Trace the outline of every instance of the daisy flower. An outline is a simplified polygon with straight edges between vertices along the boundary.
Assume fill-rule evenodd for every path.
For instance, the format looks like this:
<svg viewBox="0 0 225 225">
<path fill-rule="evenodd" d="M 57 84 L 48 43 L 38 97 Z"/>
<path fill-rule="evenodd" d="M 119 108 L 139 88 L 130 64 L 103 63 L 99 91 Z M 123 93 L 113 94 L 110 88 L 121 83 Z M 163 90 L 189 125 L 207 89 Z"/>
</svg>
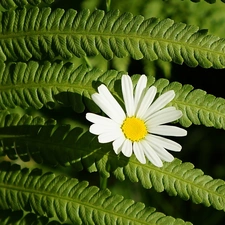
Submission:
<svg viewBox="0 0 225 225">
<path fill-rule="evenodd" d="M 86 113 L 86 119 L 93 123 L 90 127 L 89 131 L 93 134 L 98 135 L 98 139 L 100 143 L 105 143 L 112 142 L 113 148 L 116 154 L 123 153 L 126 157 L 130 157 L 134 153 L 136 157 L 142 164 L 146 164 L 146 158 L 153 164 L 159 168 L 163 165 L 162 161 L 171 162 L 174 158 L 167 150 L 178 152 L 182 149 L 181 145 L 173 141 L 158 135 L 169 136 L 183 136 L 187 135 L 187 131 L 179 127 L 163 124 L 172 122 L 178 119 L 182 116 L 182 112 L 174 107 L 165 107 L 175 96 L 175 92 L 171 90 L 163 94 L 156 99 L 157 88 L 154 85 L 147 89 L 147 78 L 145 75 L 141 75 L 135 88 L 129 75 L 123 75 L 121 81 L 125 111 L 109 91 L 106 86 L 102 84 L 98 88 L 98 93 L 93 93 L 92 98 L 93 100 L 108 117 L 106 117 L 91 113 Z"/>
</svg>

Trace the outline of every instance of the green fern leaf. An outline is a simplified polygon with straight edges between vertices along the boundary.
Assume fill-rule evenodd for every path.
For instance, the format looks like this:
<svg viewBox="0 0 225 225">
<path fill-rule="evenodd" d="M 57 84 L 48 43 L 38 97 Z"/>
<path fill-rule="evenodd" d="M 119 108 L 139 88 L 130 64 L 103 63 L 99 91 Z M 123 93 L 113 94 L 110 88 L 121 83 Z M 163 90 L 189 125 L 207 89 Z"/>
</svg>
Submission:
<svg viewBox="0 0 225 225">
<path fill-rule="evenodd" d="M 10 224 L 11 225 L 28 225 L 32 224 L 47 225 L 61 225 L 62 223 L 57 222 L 59 221 L 52 220 L 44 216 L 40 216 L 35 214 L 36 213 L 28 213 L 24 211 L 21 210 L 13 211 L 9 209 L 7 210 L 0 210 L 0 221 L 1 225 L 6 225 Z M 63 223 L 63 225 L 68 225 L 70 224 Z"/>
<path fill-rule="evenodd" d="M 112 59 L 114 56 L 121 57 L 131 56 L 135 59 L 140 59 L 144 57 L 151 60 L 161 59 L 165 61 L 172 61 L 179 64 L 184 62 L 188 65 L 193 67 L 199 65 L 205 68 L 213 67 L 216 68 L 225 68 L 224 40 L 212 35 L 208 35 L 206 30 L 199 30 L 199 28 L 194 26 L 188 26 L 182 23 L 174 23 L 174 20 L 166 19 L 161 21 L 155 18 L 144 20 L 143 16 L 134 16 L 130 13 L 120 14 L 119 11 L 111 11 L 107 13 L 100 10 L 96 10 L 91 14 L 87 9 L 78 13 L 72 9 L 65 11 L 62 9 L 57 9 L 53 11 L 49 8 L 33 8 L 27 9 L 6 11 L 2 15 L 2 33 L 0 34 L 1 60 L 19 60 L 26 61 L 34 58 L 38 60 L 48 58 L 53 59 L 58 56 L 68 59 L 74 55 L 79 57 L 96 55 L 100 53 L 107 59 Z"/>
<path fill-rule="evenodd" d="M 193 164 L 189 163 L 181 163 L 181 161 L 177 159 L 170 163 L 164 163 L 164 166 L 161 168 L 154 167 L 153 165 L 147 164 L 140 167 L 134 157 L 125 167 L 116 169 L 113 172 L 116 177 L 121 180 L 128 178 L 134 182 L 141 182 L 144 188 L 149 188 L 154 187 L 156 191 L 161 192 L 165 190 L 172 196 L 177 196 L 177 195 L 186 200 L 191 199 L 194 203 L 199 204 L 201 203 L 208 207 L 212 206 L 218 210 L 222 210 L 225 211 L 225 181 L 218 179 L 214 179 L 211 177 L 206 175 L 199 169 L 194 169 Z"/>
<path fill-rule="evenodd" d="M 70 178 L 63 176 L 55 176 L 54 174 L 48 173 L 39 176 L 36 171 L 30 172 L 26 169 L 20 170 L 14 167 L 6 170 L 2 169 L 0 175 L 0 193 L 1 197 L 0 208 L 17 210 L 26 209 L 29 204 L 31 210 L 37 214 L 56 218 L 60 222 L 68 221 L 74 224 L 129 224 L 133 223 L 138 224 L 153 224 L 158 225 L 169 224 L 173 225 L 180 224 L 192 224 L 176 218 L 168 217 L 161 213 L 155 212 L 154 208 L 145 207 L 143 203 L 134 202 L 133 200 L 125 199 L 121 196 L 117 195 L 112 195 L 108 189 L 102 190 L 94 186 L 88 186 L 88 182 L 80 182 L 76 179 Z"/>
<path fill-rule="evenodd" d="M 56 0 L 1 0 L 0 3 L 0 7 L 2 7 L 6 10 L 13 9 L 17 7 L 23 7 L 27 5 L 36 6 L 42 3 L 49 5 L 53 3 Z"/>
<path fill-rule="evenodd" d="M 169 80 L 162 78 L 155 81 L 155 78 L 149 75 L 148 80 L 148 84 L 149 86 L 153 85 L 157 87 L 157 90 L 160 95 L 165 92 L 169 90 L 174 90 L 176 94 L 175 98 L 171 101 L 170 105 L 174 106 L 179 109 L 183 112 L 183 116 L 179 119 L 179 123 L 184 127 L 188 127 L 192 124 L 199 125 L 204 125 L 208 127 L 213 127 L 221 129 L 225 129 L 225 99 L 208 94 L 204 91 L 200 89 L 196 89 L 191 85 L 183 85 L 178 82 L 169 82 Z M 139 75 L 132 77 L 135 84 L 139 78 Z"/>
<path fill-rule="evenodd" d="M 44 63 L 38 64 L 38 62 L 31 61 L 27 63 L 11 63 L 7 64 L 1 63 L 0 80 L 0 98 L 2 99 L 0 102 L 0 109 L 14 108 L 14 107 L 19 106 L 23 108 L 33 107 L 34 108 L 39 109 L 45 106 L 49 108 L 53 108 L 59 104 L 66 106 L 71 106 L 76 112 L 80 112 L 84 111 L 86 105 L 91 111 L 99 111 L 98 107 L 91 101 L 91 94 L 95 92 L 97 81 L 100 83 L 102 82 L 107 83 L 111 89 L 114 84 L 115 79 L 121 77 L 122 72 L 110 71 L 104 73 L 100 70 L 94 69 L 90 71 L 87 67 L 82 66 L 75 68 L 74 64 L 69 63 L 63 64 L 63 62 L 57 63 L 44 62 Z"/>
<path fill-rule="evenodd" d="M 88 170 L 92 172 L 97 171 L 100 165 L 103 171 L 103 164 L 98 162 L 102 157 L 102 153 L 97 153 L 102 149 L 96 138 L 88 132 L 85 132 L 85 130 L 78 126 L 70 130 L 70 125 L 65 125 L 63 126 L 46 126 L 38 127 L 34 126 L 26 127 L 22 126 L 18 127 L 1 128 L 0 132 L 6 136 L 6 137 L 2 136 L 2 145 L 3 151 L 2 155 L 7 155 L 12 161 L 19 158 L 24 161 L 29 161 L 31 158 L 38 163 L 42 163 L 47 164 L 51 166 L 55 166 L 59 164 L 65 166 L 70 166 L 72 165 L 78 169 L 76 170 L 83 170 L 83 165 L 80 160 L 82 157 L 84 165 L 92 165 Z M 110 150 L 104 149 L 103 154 L 107 155 Z M 16 137 L 8 137 L 6 135 L 10 133 L 15 135 Z M 109 176 L 109 174 L 106 170 L 104 176 Z M 25 134 L 25 136 L 16 136 L 20 134 Z M 93 157 L 93 154 L 96 154 L 96 157 Z"/>
<path fill-rule="evenodd" d="M 34 117 L 26 114 L 22 115 L 15 113 L 11 113 L 7 111 L 1 111 L 0 114 L 0 128 L 7 127 L 17 126 L 28 125 L 34 126 L 37 125 L 55 125 L 56 123 L 57 122 L 53 119 L 46 119 L 40 116 L 36 116 Z"/>
<path fill-rule="evenodd" d="M 157 87 L 160 94 L 167 91 L 171 89 L 175 91 L 176 95 L 175 99 L 171 103 L 172 105 L 179 109 L 183 112 L 183 116 L 179 121 L 180 124 L 186 127 L 190 126 L 192 123 L 196 125 L 200 125 L 200 124 L 204 125 L 208 127 L 213 127 L 221 129 L 225 129 L 225 99 L 219 97 L 217 98 L 210 94 L 208 94 L 204 91 L 200 89 L 195 89 L 190 85 L 182 85 L 178 82 L 169 83 L 169 81 L 165 79 L 159 79 L 153 84 Z"/>
<path fill-rule="evenodd" d="M 28 63 L 12 63 L 6 64 L 2 63 L 2 69 L 0 72 L 0 98 L 2 99 L 0 103 L 0 109 L 12 108 L 18 106 L 25 108 L 29 107 L 33 107 L 37 109 L 41 108 L 45 106 L 52 108 L 59 104 L 72 107 L 77 112 L 83 112 L 86 106 L 91 112 L 99 112 L 99 108 L 95 105 L 91 99 L 91 94 L 96 92 L 96 88 L 100 83 L 104 83 L 120 102 L 122 98 L 121 96 L 120 79 L 123 73 L 111 70 L 104 73 L 100 70 L 96 69 L 90 70 L 83 66 L 75 68 L 74 64 L 69 63 L 63 64 L 63 62 L 57 63 L 46 62 L 39 64 L 36 62 L 31 61 Z M 179 109 L 183 111 L 183 116 L 179 121 L 183 126 L 188 127 L 193 123 L 197 125 L 201 124 L 207 126 L 225 129 L 225 106 L 225 100 L 206 93 L 205 91 L 198 89 L 194 90 L 191 85 L 182 85 L 177 82 L 170 83 L 165 79 L 160 79 L 155 81 L 153 77 L 149 75 L 148 80 L 148 85 L 156 85 L 159 94 L 172 89 L 176 92 L 176 98 L 170 103 Z M 133 76 L 134 84 L 138 77 Z"/>
<path fill-rule="evenodd" d="M 1 143 L 0 152 L 0 156 L 4 156 L 5 154 L 5 150 L 7 147 L 7 155 L 8 155 L 10 159 L 14 160 L 18 158 L 16 153 L 15 155 L 15 146 L 11 146 L 13 145 L 11 144 L 15 142 L 15 140 L 20 140 L 20 138 L 22 138 L 35 135 L 42 126 L 47 126 L 52 125 L 52 126 L 56 124 L 56 121 L 53 119 L 46 119 L 42 117 L 38 116 L 34 117 L 26 114 L 22 115 L 21 115 L 14 113 L 10 114 L 10 113 L 6 111 L 2 111 L 0 114 L 0 137 Z M 26 154 L 23 154 L 24 150 L 22 147 L 18 146 L 17 147 L 21 155 L 21 158 L 25 161 L 29 161 L 31 157 Z M 27 144 L 23 143 L 23 147 Z"/>
<path fill-rule="evenodd" d="M 25 137 L 17 139 L 7 139 L 7 142 L 3 141 L 5 147 L 4 151 L 9 157 L 13 156 L 13 151 L 7 146 L 15 146 L 16 152 L 14 149 L 14 157 L 19 156 L 23 161 L 26 156 L 32 157 L 37 162 L 56 166 L 58 164 L 66 166 L 72 165 L 78 171 L 84 168 L 90 172 L 94 172 L 98 171 L 103 177 L 109 177 L 111 173 L 115 175 L 117 179 L 124 180 L 128 178 L 133 182 L 140 182 L 144 188 L 149 188 L 154 187 L 159 193 L 165 190 L 171 195 L 177 195 L 186 200 L 190 199 L 197 204 L 201 203 L 207 206 L 212 206 L 219 210 L 225 210 L 225 182 L 221 180 L 213 179 L 209 176 L 204 175 L 202 171 L 198 169 L 194 169 L 194 166 L 190 163 L 182 163 L 177 159 L 170 163 L 165 163 L 162 168 L 155 167 L 150 163 L 143 165 L 138 162 L 134 155 L 130 158 L 120 155 L 116 155 L 113 150 L 111 144 L 103 144 L 98 143 L 97 138 L 88 132 L 85 132 L 78 127 L 75 128 L 70 131 L 68 126 L 64 126 L 56 128 L 49 126 L 45 126 L 40 129 L 35 136 Z"/>
</svg>

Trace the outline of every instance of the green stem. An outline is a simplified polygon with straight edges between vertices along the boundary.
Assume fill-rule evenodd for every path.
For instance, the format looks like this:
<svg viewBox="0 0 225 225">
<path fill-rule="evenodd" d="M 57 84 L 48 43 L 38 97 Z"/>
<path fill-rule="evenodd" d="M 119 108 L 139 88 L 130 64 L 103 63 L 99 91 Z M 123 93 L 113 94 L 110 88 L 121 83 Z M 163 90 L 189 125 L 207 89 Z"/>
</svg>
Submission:
<svg viewBox="0 0 225 225">
<path fill-rule="evenodd" d="M 102 189 L 102 190 L 107 188 L 107 184 L 108 178 L 104 177 L 103 178 L 100 174 L 100 189 Z"/>
<path fill-rule="evenodd" d="M 106 0 L 106 9 L 107 13 L 109 10 L 110 12 L 111 0 Z"/>
<path fill-rule="evenodd" d="M 100 177 L 100 189 L 102 189 L 102 190 L 107 188 L 108 181 L 108 177 L 103 177 L 101 174 Z M 106 166 L 107 171 L 110 171 L 110 166 L 108 163 Z"/>
</svg>

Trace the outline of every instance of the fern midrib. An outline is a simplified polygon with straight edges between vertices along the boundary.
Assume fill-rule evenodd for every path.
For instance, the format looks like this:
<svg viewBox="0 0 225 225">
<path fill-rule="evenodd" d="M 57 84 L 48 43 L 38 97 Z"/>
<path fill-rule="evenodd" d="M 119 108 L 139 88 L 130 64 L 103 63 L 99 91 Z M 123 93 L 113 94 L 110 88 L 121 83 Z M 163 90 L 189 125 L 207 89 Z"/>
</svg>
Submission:
<svg viewBox="0 0 225 225">
<path fill-rule="evenodd" d="M 172 105 L 176 105 L 175 104 L 179 106 L 182 105 L 186 107 L 194 108 L 198 109 L 198 111 L 200 110 L 205 111 L 211 113 L 215 115 L 218 115 L 218 117 L 221 117 L 225 119 L 225 113 L 221 112 L 218 111 L 213 109 L 214 108 L 207 108 L 206 106 L 202 106 L 195 104 L 191 104 L 193 103 L 183 101 L 175 100 L 170 101 L 173 103 L 176 103 Z"/>
<path fill-rule="evenodd" d="M 219 193 L 215 191 L 211 190 L 193 182 L 186 179 L 185 178 L 184 180 L 182 175 L 180 176 L 175 174 L 170 171 L 166 171 L 166 169 L 164 170 L 149 164 L 143 164 L 142 167 L 145 167 L 145 170 L 150 170 L 150 171 L 154 170 L 156 172 L 162 174 L 163 172 L 164 176 L 166 176 L 171 177 L 177 180 L 181 180 L 179 181 L 185 183 L 188 185 L 189 183 L 192 188 L 193 186 L 198 189 L 202 190 L 210 194 L 221 198 L 225 200 L 225 195 Z M 140 166 L 136 161 L 132 160 L 131 159 L 133 165 L 134 163 L 136 168 Z M 190 197 L 192 196 L 188 191 L 188 193 Z M 203 198 L 202 201 L 203 204 L 205 202 Z M 224 212 L 225 210 L 225 205 L 224 207 Z M 152 182 L 151 182 L 152 184 L 154 183 Z"/>
<path fill-rule="evenodd" d="M 170 171 L 163 170 L 159 168 L 153 166 L 149 164 L 144 164 L 146 165 L 142 165 L 143 169 L 143 170 L 154 171 L 156 172 L 154 173 L 165 174 L 162 176 L 166 176 L 168 177 L 176 179 L 174 180 L 178 180 L 182 183 L 187 185 L 186 186 L 189 184 L 192 188 L 198 189 L 209 194 L 210 195 L 220 197 L 221 199 L 225 199 L 225 197 L 224 195 L 203 186 L 199 184 L 194 183 L 194 182 L 183 178 L 183 176 L 177 175 L 173 173 Z M 140 166 L 135 160 L 131 159 L 130 160 L 131 164 L 132 163 L 135 168 L 139 166 Z M 102 157 L 102 153 L 96 149 L 95 152 L 97 158 L 99 158 L 98 156 Z M 86 153 L 87 151 L 87 149 L 80 147 L 78 150 Z M 113 154 L 111 154 L 110 157 L 113 157 L 116 161 L 117 159 L 117 155 Z M 30 140 L 34 145 L 35 140 L 30 139 Z M 56 144 L 52 143 L 50 144 L 53 145 L 59 146 L 59 143 Z M 88 156 L 84 154 L 82 158 L 84 159 Z M 191 198 L 191 195 L 188 191 L 188 194 Z M 203 198 L 202 201 L 203 204 L 205 202 Z M 72 148 L 73 147 L 65 146 L 68 148 Z M 125 174 L 125 176 L 129 177 L 131 180 L 131 177 L 130 177 Z M 46 145 L 46 142 L 44 142 L 42 143 Z M 88 203 L 87 205 L 91 207 L 90 203 L 89 205 Z M 26 139 L 26 143 L 28 141 L 30 141 Z M 40 142 L 36 140 L 36 143 Z M 139 179 L 138 175 L 137 178 Z M 124 159 L 119 159 L 122 160 Z"/>
<path fill-rule="evenodd" d="M 74 142 L 72 146 L 68 144 L 66 145 L 63 140 L 59 142 L 53 142 L 51 141 L 51 137 L 49 137 L 46 139 L 37 139 L 40 137 L 36 136 L 33 138 L 26 136 L 27 137 L 23 138 L 24 143 L 30 143 L 35 146 L 39 146 L 41 147 L 45 146 L 46 149 L 46 146 L 51 146 L 50 149 L 56 149 L 54 148 L 63 149 L 73 149 L 77 148 Z M 98 148 L 90 150 L 89 148 L 88 150 L 89 154 L 86 154 L 84 158 L 87 157 L 89 157 L 97 153 L 100 148 L 99 146 Z M 81 146 L 79 146 L 79 150 L 83 152 L 84 151 L 87 149 Z"/>
<path fill-rule="evenodd" d="M 95 205 L 93 204 L 88 203 L 88 202 L 76 199 L 76 202 L 74 198 L 73 197 L 73 201 L 71 198 L 65 196 L 54 194 L 51 192 L 43 191 L 39 191 L 35 189 L 19 187 L 20 186 L 11 185 L 3 183 L 2 185 L 0 182 L 0 189 L 13 190 L 11 191 L 23 192 L 35 195 L 40 195 L 41 197 L 45 196 L 49 198 L 50 197 L 54 199 L 60 199 L 60 201 L 65 201 L 65 204 L 67 204 L 67 202 L 71 202 L 73 204 L 74 201 L 76 203 L 74 204 L 83 205 L 87 208 L 90 208 L 90 211 L 98 210 L 102 212 L 102 213 L 106 213 L 110 215 L 115 215 L 115 216 L 123 218 L 129 221 L 131 220 L 131 216 L 126 215 L 119 213 L 115 213 L 113 210 L 111 211 Z M 149 225 L 149 222 L 143 221 L 144 220 L 139 220 L 135 217 L 133 217 L 132 220 L 133 221 L 140 224 L 140 225 L 143 224 Z"/>
<path fill-rule="evenodd" d="M 175 45 L 180 45 L 184 46 L 189 47 L 203 51 L 206 51 L 215 54 L 224 56 L 225 54 L 225 53 L 224 53 L 220 51 L 216 51 L 209 48 L 201 47 L 203 46 L 190 44 L 187 42 L 175 41 L 171 39 L 166 39 L 155 37 L 148 36 L 144 35 L 136 35 L 132 34 L 126 35 L 127 34 L 109 33 L 104 31 L 104 33 L 102 32 L 85 31 L 81 32 L 77 32 L 77 31 L 72 34 L 74 35 L 70 34 L 74 31 L 70 30 L 66 31 L 60 31 L 56 30 L 54 31 L 43 31 L 35 32 L 35 35 L 34 33 L 29 31 L 25 33 L 24 32 L 20 32 L 0 35 L 0 40 L 17 38 L 21 38 L 36 36 L 52 36 L 56 35 L 75 36 L 73 35 L 81 36 L 94 36 L 92 37 L 98 36 L 102 36 L 106 37 L 110 40 L 110 37 L 115 37 L 125 39 L 136 39 L 137 41 L 141 39 L 147 41 L 154 41 L 162 42 Z"/>
<path fill-rule="evenodd" d="M 82 84 L 78 82 L 73 82 L 72 84 L 63 82 L 63 83 L 56 82 L 46 83 L 29 83 L 29 82 L 25 84 L 16 84 L 12 86 L 12 84 L 6 85 L 1 85 L 0 90 L 1 91 L 9 91 L 13 89 L 13 90 L 18 91 L 25 89 L 29 90 L 30 88 L 32 92 L 32 88 L 38 89 L 42 89 L 46 88 L 55 89 L 59 88 L 62 90 L 68 91 L 68 89 L 72 89 L 77 93 L 81 93 L 86 90 L 90 94 L 95 92 L 95 90 L 91 85 L 87 84 Z M 178 100 L 174 100 L 170 103 L 173 103 L 173 105 L 177 104 L 178 106 L 180 105 L 184 105 L 182 106 L 193 108 L 211 113 L 218 116 L 218 117 L 223 118 L 225 119 L 225 114 L 216 110 L 213 109 L 215 108 L 207 108 L 206 106 L 202 106 L 188 102 Z M 112 91 L 112 94 L 118 98 L 121 99 L 118 95 L 117 93 Z M 60 93 L 58 90 L 53 94 L 58 94 Z"/>
<path fill-rule="evenodd" d="M 19 91 L 25 89 L 29 90 L 34 88 L 37 89 L 47 88 L 46 87 L 50 89 L 60 88 L 63 87 L 62 89 L 68 90 L 68 88 L 74 88 L 72 89 L 77 90 L 79 89 L 83 91 L 83 90 L 87 90 L 89 93 L 94 91 L 94 89 L 91 85 L 85 84 L 81 84 L 77 82 L 73 82 L 73 84 L 67 83 L 62 83 L 56 82 L 46 83 L 42 82 L 38 83 L 33 83 L 35 82 L 29 83 L 29 82 L 25 84 L 14 84 L 4 85 L 4 84 L 0 86 L 0 91 L 5 91 L 12 90 Z M 59 93 L 61 92 L 56 91 Z M 76 92 L 79 93 L 81 92 Z"/>
<path fill-rule="evenodd" d="M 166 170 L 160 171 L 159 168 L 152 168 L 155 170 L 160 173 L 162 173 L 162 172 L 167 175 L 176 179 L 177 180 L 181 180 L 179 181 L 183 182 L 187 184 L 190 184 L 191 186 L 195 186 L 195 188 L 202 190 L 210 194 L 215 196 L 220 197 L 220 198 L 225 200 L 225 195 L 219 193 L 208 188 L 204 188 L 206 187 L 192 182 L 188 180 L 182 178 L 182 176 L 178 176 L 173 173 L 165 171 Z M 202 203 L 205 203 L 204 199 L 202 199 Z M 191 198 L 192 196 L 188 191 L 188 193 Z M 225 205 L 223 208 L 224 212 L 225 210 Z M 211 204 L 214 205 L 215 207 L 215 204 Z M 212 202 L 211 200 L 211 202 L 210 205 Z"/>
</svg>

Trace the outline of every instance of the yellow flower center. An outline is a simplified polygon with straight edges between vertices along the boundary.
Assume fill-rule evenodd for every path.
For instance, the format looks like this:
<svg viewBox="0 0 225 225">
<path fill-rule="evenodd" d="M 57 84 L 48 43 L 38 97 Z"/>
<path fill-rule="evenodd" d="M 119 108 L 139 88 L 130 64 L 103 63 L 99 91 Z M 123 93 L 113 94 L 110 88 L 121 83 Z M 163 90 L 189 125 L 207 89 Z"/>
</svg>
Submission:
<svg viewBox="0 0 225 225">
<path fill-rule="evenodd" d="M 147 133 L 147 128 L 143 120 L 140 119 L 135 117 L 127 117 L 124 121 L 121 127 L 122 130 L 126 138 L 134 142 L 136 141 L 140 141 L 142 139 L 146 136 L 148 132 Z"/>
</svg>

